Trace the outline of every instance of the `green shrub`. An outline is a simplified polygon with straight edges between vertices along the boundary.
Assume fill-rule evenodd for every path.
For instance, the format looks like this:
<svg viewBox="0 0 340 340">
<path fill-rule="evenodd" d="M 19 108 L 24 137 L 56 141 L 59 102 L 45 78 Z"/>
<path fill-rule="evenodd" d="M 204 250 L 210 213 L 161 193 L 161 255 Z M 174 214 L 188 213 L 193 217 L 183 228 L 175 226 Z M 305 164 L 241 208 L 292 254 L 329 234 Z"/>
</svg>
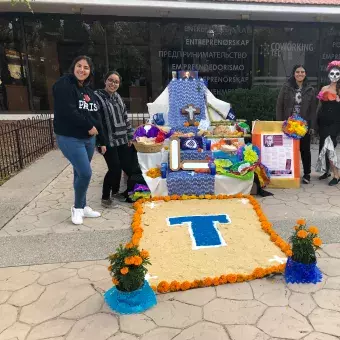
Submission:
<svg viewBox="0 0 340 340">
<path fill-rule="evenodd" d="M 223 100 L 231 104 L 235 112 L 237 119 L 246 119 L 249 125 L 253 120 L 259 120 L 268 121 L 275 120 L 276 104 L 277 98 L 279 93 L 279 89 L 272 89 L 268 87 L 264 86 L 255 86 L 250 89 L 236 89 L 231 91 L 221 98 Z"/>
</svg>

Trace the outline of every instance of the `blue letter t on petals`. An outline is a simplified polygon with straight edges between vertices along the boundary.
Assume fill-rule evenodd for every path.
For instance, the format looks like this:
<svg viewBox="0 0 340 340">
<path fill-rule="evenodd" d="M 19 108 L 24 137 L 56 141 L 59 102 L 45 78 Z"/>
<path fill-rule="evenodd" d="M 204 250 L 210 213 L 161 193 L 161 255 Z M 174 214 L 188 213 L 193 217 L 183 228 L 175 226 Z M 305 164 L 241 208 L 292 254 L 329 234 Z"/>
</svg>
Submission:
<svg viewBox="0 0 340 340">
<path fill-rule="evenodd" d="M 217 227 L 217 223 L 230 223 L 230 219 L 228 215 L 222 214 L 224 215 L 211 215 L 193 216 L 171 217 L 167 219 L 168 225 L 171 226 L 177 226 L 185 224 L 189 225 L 189 232 L 193 242 L 193 249 L 225 246 L 226 244 L 220 232 Z"/>
</svg>

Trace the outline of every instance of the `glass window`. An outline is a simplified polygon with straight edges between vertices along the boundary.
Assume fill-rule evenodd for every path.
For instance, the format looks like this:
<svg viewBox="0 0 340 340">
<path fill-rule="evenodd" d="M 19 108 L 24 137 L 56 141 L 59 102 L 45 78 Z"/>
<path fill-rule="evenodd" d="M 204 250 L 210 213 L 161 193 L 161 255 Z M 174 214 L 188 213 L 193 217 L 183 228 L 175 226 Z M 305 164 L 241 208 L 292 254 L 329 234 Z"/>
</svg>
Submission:
<svg viewBox="0 0 340 340">
<path fill-rule="evenodd" d="M 329 82 L 327 69 L 328 63 L 334 60 L 340 60 L 340 26 L 330 26 L 332 27 L 323 28 L 321 34 L 322 38 L 321 41 L 322 45 L 321 50 L 321 62 L 320 64 L 321 78 L 320 80 L 321 86 L 326 86 Z"/>
<path fill-rule="evenodd" d="M 108 47 L 108 53 L 109 69 L 118 71 L 122 78 L 122 83 L 118 91 L 124 100 L 129 111 L 133 113 L 142 113 L 147 111 L 147 104 L 151 95 L 150 71 L 150 39 L 149 24 L 144 22 L 110 22 L 106 27 Z"/>
<path fill-rule="evenodd" d="M 160 58 L 162 65 L 162 87 L 164 88 L 169 82 L 172 78 L 172 71 L 176 71 L 183 66 L 181 66 L 183 59 L 183 29 L 184 25 L 180 23 L 169 23 L 160 25 L 160 30 L 158 31 L 160 40 L 158 52 L 158 57 Z"/>
<path fill-rule="evenodd" d="M 251 26 L 235 25 L 185 24 L 171 23 L 171 24 L 162 25 L 161 49 L 158 54 L 162 58 L 163 70 L 163 84 L 165 85 L 171 79 L 173 71 L 190 70 L 198 71 L 200 77 L 204 78 L 213 94 L 220 97 L 230 90 L 237 88 L 248 88 L 250 83 L 252 56 L 252 31 Z"/>
<path fill-rule="evenodd" d="M 217 96 L 222 96 L 227 92 L 233 89 L 240 88 L 248 88 L 250 85 L 250 80 L 252 57 L 252 31 L 251 26 L 235 25 L 221 25 L 199 24 L 191 25 L 189 24 L 184 26 L 184 35 L 183 44 L 184 58 L 183 63 L 180 67 L 184 70 L 188 70 L 192 69 L 199 72 L 199 76 L 205 79 L 211 92 Z"/>
<path fill-rule="evenodd" d="M 99 21 L 93 21 L 84 18 L 78 19 L 74 17 L 55 17 L 45 15 L 40 18 L 31 19 L 25 19 L 25 31 L 29 61 L 34 110 L 53 110 L 53 105 L 52 86 L 61 75 L 67 73 L 74 58 L 80 55 L 87 55 L 92 58 L 95 66 L 95 87 L 101 86 L 102 74 L 106 71 L 105 44 L 105 38 L 104 29 Z"/>
<path fill-rule="evenodd" d="M 30 111 L 29 98 L 25 65 L 21 51 L 21 36 L 20 23 L 18 18 L 14 18 L 10 19 L 6 18 L 0 18 L 0 111 Z"/>
<path fill-rule="evenodd" d="M 317 85 L 318 67 L 319 54 L 318 49 L 318 29 L 314 27 L 300 27 L 291 25 L 286 27 L 264 27 L 256 26 L 254 29 L 255 68 L 254 72 L 253 85 L 265 85 L 271 87 L 278 87 L 282 85 L 290 74 L 294 65 L 301 64 L 305 66 L 310 83 L 315 86 Z"/>
</svg>

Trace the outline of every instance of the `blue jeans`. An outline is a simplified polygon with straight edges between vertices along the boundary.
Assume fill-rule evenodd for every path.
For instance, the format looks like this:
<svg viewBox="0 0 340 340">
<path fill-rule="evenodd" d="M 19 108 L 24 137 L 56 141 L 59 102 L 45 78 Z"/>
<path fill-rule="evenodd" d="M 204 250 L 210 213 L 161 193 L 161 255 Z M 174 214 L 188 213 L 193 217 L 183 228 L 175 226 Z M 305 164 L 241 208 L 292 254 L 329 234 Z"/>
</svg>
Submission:
<svg viewBox="0 0 340 340">
<path fill-rule="evenodd" d="M 86 139 L 79 139 L 65 136 L 57 135 L 56 137 L 58 146 L 63 154 L 69 161 L 72 164 L 74 172 L 74 182 L 75 200 L 74 207 L 77 209 L 83 209 L 86 205 L 86 196 L 88 188 L 92 175 L 91 162 L 95 149 L 95 137 L 91 137 Z"/>
</svg>

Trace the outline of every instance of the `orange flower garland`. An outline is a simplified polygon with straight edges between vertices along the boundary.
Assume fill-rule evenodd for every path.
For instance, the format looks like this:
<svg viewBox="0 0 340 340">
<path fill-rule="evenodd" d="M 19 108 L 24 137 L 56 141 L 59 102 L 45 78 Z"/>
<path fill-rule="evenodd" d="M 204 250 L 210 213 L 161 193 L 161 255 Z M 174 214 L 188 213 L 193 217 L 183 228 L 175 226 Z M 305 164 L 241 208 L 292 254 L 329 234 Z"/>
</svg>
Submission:
<svg viewBox="0 0 340 340">
<path fill-rule="evenodd" d="M 175 292 L 180 290 L 181 288 L 181 284 L 177 281 L 172 281 L 169 288 L 171 292 Z"/>
<path fill-rule="evenodd" d="M 181 196 L 177 195 L 141 199 L 135 202 L 133 206 L 135 210 L 131 226 L 133 231 L 133 234 L 131 242 L 127 243 L 125 247 L 128 248 L 134 245 L 139 245 L 140 239 L 142 238 L 143 232 L 141 215 L 143 214 L 143 205 L 145 202 L 160 201 L 168 202 L 172 200 L 206 199 L 212 200 L 216 199 L 221 200 L 227 199 L 244 198 L 248 199 L 253 208 L 256 213 L 261 225 L 262 230 L 270 236 L 270 240 L 273 242 L 288 256 L 292 255 L 291 247 L 273 230 L 272 225 L 267 219 L 256 199 L 249 195 L 236 194 L 236 195 L 221 195 L 202 195 L 198 196 L 194 195 L 185 195 Z M 262 278 L 274 273 L 282 273 L 285 268 L 285 263 L 277 266 L 272 266 L 268 268 L 256 268 L 250 275 L 236 274 L 221 275 L 220 277 L 211 278 L 207 277 L 202 280 L 194 280 L 193 282 L 185 281 L 183 282 L 173 281 L 169 283 L 165 281 L 161 281 L 157 286 L 151 286 L 154 290 L 160 293 L 174 292 L 182 290 L 186 290 L 201 287 L 207 287 L 230 283 L 242 282 Z M 319 243 L 318 238 L 314 238 L 313 242 Z M 306 222 L 300 219 L 297 223 L 302 222 Z M 144 256 L 142 250 L 141 257 Z"/>
<path fill-rule="evenodd" d="M 180 289 L 183 291 L 185 291 L 191 288 L 191 283 L 187 281 L 183 282 L 180 286 Z"/>
<path fill-rule="evenodd" d="M 166 281 L 162 281 L 158 284 L 157 289 L 157 291 L 161 293 L 165 293 L 169 292 L 170 286 Z"/>
</svg>

